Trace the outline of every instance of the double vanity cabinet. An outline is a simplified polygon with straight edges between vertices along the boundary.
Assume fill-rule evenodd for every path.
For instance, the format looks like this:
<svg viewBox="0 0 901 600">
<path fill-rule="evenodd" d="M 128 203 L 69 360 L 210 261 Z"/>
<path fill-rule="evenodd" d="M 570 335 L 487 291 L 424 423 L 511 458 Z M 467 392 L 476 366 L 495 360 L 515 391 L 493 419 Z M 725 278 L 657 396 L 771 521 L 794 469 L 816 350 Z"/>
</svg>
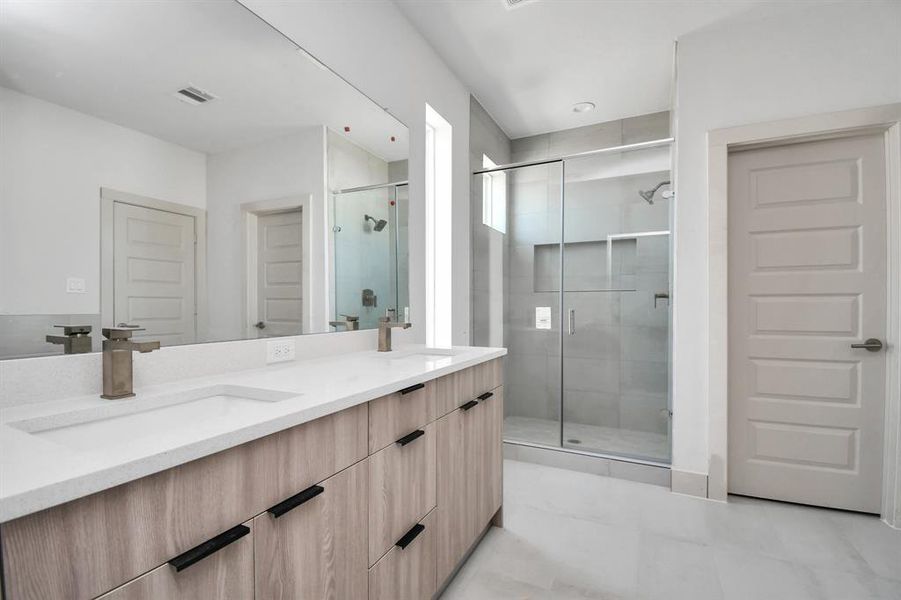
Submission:
<svg viewBox="0 0 901 600">
<path fill-rule="evenodd" d="M 8 521 L 0 526 L 6 600 L 101 598 L 105 600 L 253 599 L 412 600 L 433 598 L 492 521 L 499 523 L 501 507 L 503 391 L 502 358 L 494 358 L 243 444 L 99 492 Z"/>
</svg>

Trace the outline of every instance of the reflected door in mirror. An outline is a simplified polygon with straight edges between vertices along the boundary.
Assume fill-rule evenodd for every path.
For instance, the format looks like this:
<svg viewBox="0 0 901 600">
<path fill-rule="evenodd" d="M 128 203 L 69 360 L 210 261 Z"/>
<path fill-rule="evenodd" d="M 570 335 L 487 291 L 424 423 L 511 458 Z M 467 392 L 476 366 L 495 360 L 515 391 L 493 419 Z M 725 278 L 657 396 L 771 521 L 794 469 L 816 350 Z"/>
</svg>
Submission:
<svg viewBox="0 0 901 600">
<path fill-rule="evenodd" d="M 195 270 L 195 221 L 191 216 L 117 202 L 114 207 L 114 323 L 138 324 L 145 329 L 141 337 L 158 340 L 164 345 L 195 343 L 196 337 Z"/>
<path fill-rule="evenodd" d="M 260 337 L 302 334 L 302 259 L 302 216 L 301 209 L 273 214 L 261 215 L 258 219 L 258 316 L 256 328 Z"/>
</svg>

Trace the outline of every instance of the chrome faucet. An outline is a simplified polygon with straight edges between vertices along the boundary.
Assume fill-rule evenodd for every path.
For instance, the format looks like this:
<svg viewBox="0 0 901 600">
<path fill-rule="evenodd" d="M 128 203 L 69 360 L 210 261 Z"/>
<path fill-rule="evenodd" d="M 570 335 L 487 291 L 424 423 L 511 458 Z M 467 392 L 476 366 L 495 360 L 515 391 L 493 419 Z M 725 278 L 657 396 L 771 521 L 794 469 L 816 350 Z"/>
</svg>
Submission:
<svg viewBox="0 0 901 600">
<path fill-rule="evenodd" d="M 390 316 L 379 317 L 378 324 L 378 352 L 390 352 L 392 348 L 391 328 L 397 328 L 407 329 L 411 327 L 411 323 L 392 321 Z"/>
<path fill-rule="evenodd" d="M 329 321 L 329 325 L 337 329 L 343 326 L 348 331 L 355 331 L 359 329 L 359 316 L 353 315 L 340 314 L 343 319 L 339 320 Z"/>
<path fill-rule="evenodd" d="M 102 334 L 107 339 L 102 342 L 103 388 L 102 398 L 109 399 L 120 399 L 134 396 L 133 387 L 133 351 L 145 353 L 160 349 L 160 341 L 135 342 L 131 340 L 132 332 L 145 330 L 138 327 L 121 324 L 116 327 L 102 328 Z"/>
</svg>

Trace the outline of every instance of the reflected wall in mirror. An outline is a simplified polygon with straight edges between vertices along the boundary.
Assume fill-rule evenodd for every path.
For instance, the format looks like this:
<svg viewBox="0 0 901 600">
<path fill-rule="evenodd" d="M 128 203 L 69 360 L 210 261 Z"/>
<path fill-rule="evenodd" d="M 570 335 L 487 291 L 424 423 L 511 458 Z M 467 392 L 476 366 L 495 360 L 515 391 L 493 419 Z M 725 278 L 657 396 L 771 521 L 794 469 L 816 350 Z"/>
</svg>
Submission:
<svg viewBox="0 0 901 600">
<path fill-rule="evenodd" d="M 158 340 L 167 345 L 344 330 L 341 314 L 358 317 L 353 328 L 373 327 L 376 317 L 407 306 L 406 186 L 385 185 L 405 181 L 409 134 L 403 124 L 236 1 L 120 2 L 73 0 L 69 2 L 6 2 L 0 29 L 0 267 L 0 359 L 100 349 L 100 328 L 127 322 L 145 329 L 135 338 Z M 380 185 L 366 198 L 339 190 Z M 83 327 L 91 327 L 89 344 Z"/>
</svg>

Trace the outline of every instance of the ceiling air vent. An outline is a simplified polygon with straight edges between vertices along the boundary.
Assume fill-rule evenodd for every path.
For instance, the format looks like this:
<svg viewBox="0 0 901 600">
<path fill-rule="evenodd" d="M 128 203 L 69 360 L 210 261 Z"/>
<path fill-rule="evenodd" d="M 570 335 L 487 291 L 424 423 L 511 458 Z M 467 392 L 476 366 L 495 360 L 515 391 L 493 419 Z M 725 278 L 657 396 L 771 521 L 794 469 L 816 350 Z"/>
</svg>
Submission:
<svg viewBox="0 0 901 600">
<path fill-rule="evenodd" d="M 208 92 L 192 86 L 188 86 L 177 91 L 175 95 L 181 100 L 187 103 L 198 105 L 203 104 L 216 98 L 216 97 Z"/>
</svg>

